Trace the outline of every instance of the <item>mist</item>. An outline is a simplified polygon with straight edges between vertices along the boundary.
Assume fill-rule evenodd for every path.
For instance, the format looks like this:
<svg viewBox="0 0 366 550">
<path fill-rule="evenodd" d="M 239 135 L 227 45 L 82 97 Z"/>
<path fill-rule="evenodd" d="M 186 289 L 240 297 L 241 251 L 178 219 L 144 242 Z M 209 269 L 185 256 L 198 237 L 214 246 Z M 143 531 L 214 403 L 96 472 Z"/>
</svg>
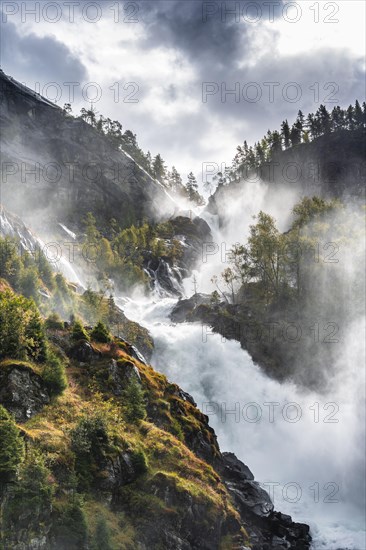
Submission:
<svg viewBox="0 0 366 550">
<path fill-rule="evenodd" d="M 175 325 L 168 318 L 176 300 L 146 299 L 135 297 L 121 303 L 126 314 L 148 328 L 156 342 L 152 365 L 192 394 L 202 411 L 208 415 L 222 450 L 232 451 L 251 468 L 256 478 L 271 495 L 276 508 L 311 526 L 314 549 L 336 550 L 340 548 L 359 550 L 364 547 L 365 509 L 365 488 L 362 482 L 365 466 L 365 425 L 361 421 L 365 413 L 365 344 L 361 335 L 365 332 L 364 295 L 364 276 L 365 254 L 361 205 L 352 202 L 328 215 L 321 244 L 337 243 L 337 262 L 315 262 L 306 273 L 307 285 L 319 307 L 301 312 L 304 319 L 333 320 L 339 329 L 335 343 L 319 342 L 313 354 L 312 370 L 320 372 L 327 382 L 316 389 L 309 389 L 298 381 L 281 383 L 268 378 L 237 341 L 225 339 L 207 327 L 190 323 Z M 262 182 L 244 185 L 240 196 L 225 197 L 218 207 L 226 214 L 224 223 L 220 228 L 217 216 L 205 212 L 201 214 L 210 225 L 214 242 L 220 245 L 195 271 L 199 292 L 213 292 L 211 278 L 224 270 L 223 259 L 233 244 L 246 242 L 253 217 L 261 210 L 274 216 L 281 231 L 286 231 L 292 223 L 292 207 L 302 197 L 298 189 L 272 188 Z M 299 364 L 305 363 L 314 340 L 305 339 L 300 351 Z M 192 277 L 183 281 L 187 297 L 193 294 Z M 303 230 L 309 236 L 320 229 L 315 221 Z M 306 366 L 301 374 L 303 381 L 310 375 Z M 221 252 L 222 242 L 226 248 Z"/>
</svg>

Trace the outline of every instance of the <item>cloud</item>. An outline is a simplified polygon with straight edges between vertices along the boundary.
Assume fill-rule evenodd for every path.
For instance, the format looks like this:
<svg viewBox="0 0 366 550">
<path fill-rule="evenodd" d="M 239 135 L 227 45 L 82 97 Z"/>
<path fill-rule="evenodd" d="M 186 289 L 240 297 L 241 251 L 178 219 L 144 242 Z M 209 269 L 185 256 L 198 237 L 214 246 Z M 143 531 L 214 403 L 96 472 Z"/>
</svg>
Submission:
<svg viewBox="0 0 366 550">
<path fill-rule="evenodd" d="M 344 107 L 364 97 L 365 74 L 362 59 L 364 54 L 355 41 L 350 49 L 339 39 L 350 27 L 341 1 L 337 25 L 313 23 L 314 11 L 309 9 L 309 3 L 300 1 L 302 17 L 296 24 L 286 21 L 282 13 L 283 1 L 275 9 L 273 22 L 269 22 L 268 11 L 265 0 L 233 2 L 209 2 L 173 0 L 138 2 L 138 24 L 122 23 L 123 5 L 119 25 L 113 21 L 112 2 L 102 2 L 103 17 L 97 24 L 90 24 L 76 16 L 76 24 L 69 23 L 64 19 L 55 25 L 29 23 L 17 31 L 12 23 L 5 25 L 3 60 L 5 72 L 23 81 L 55 80 L 59 82 L 88 80 L 98 82 L 103 89 L 103 97 L 95 107 L 102 114 L 121 121 L 124 128 L 134 130 L 141 146 L 155 155 L 159 151 L 170 167 L 173 163 L 184 176 L 192 169 L 198 177 L 202 162 L 231 162 L 236 146 L 245 139 L 251 144 L 262 137 L 268 130 L 278 129 L 283 119 L 294 121 L 300 108 L 305 114 L 316 110 L 322 102 L 330 109 L 335 105 L 328 101 L 333 90 L 336 102 Z M 132 88 L 124 91 L 123 86 L 130 81 L 138 84 L 138 103 L 115 102 L 111 88 L 116 82 L 120 83 L 121 97 L 125 97 Z M 216 93 L 207 97 L 207 103 L 202 101 L 203 82 L 216 82 Z M 355 29 L 361 17 L 360 1 L 352 4 Z M 240 19 L 223 11 L 237 5 L 241 8 Z M 254 81 L 261 95 L 256 103 L 249 100 L 257 90 L 246 85 Z M 300 94 L 297 102 L 291 102 L 291 96 L 296 90 L 291 83 L 296 81 Z M 233 90 L 239 85 L 239 99 L 231 94 L 221 94 L 221 89 Z M 214 11 L 206 20 L 202 15 L 203 5 Z M 256 4 L 262 15 L 261 20 L 254 24 Z M 273 102 L 269 96 L 269 82 L 275 83 Z M 74 106 L 74 113 L 84 105 L 79 96 Z M 330 14 L 320 11 L 320 18 Z"/>
<path fill-rule="evenodd" d="M 50 35 L 40 37 L 33 33 L 27 34 L 20 36 L 14 23 L 9 21 L 1 25 L 2 36 L 1 41 L 1 63 L 5 72 L 16 78 L 24 81 L 48 83 L 49 82 L 65 82 L 72 81 L 83 82 L 87 77 L 87 70 L 80 60 L 73 54 L 65 44 Z"/>
<path fill-rule="evenodd" d="M 266 12 L 265 5 L 269 3 L 264 0 L 243 0 L 239 2 L 219 2 L 168 0 L 143 3 L 143 21 L 145 25 L 146 35 L 140 44 L 147 49 L 162 46 L 177 49 L 189 57 L 190 61 L 196 65 L 207 66 L 208 62 L 223 67 L 235 65 L 238 57 L 242 52 L 242 47 L 249 27 L 247 23 L 255 20 L 255 6 L 258 6 L 258 13 L 263 17 Z M 274 13 L 279 17 L 280 11 Z"/>
</svg>

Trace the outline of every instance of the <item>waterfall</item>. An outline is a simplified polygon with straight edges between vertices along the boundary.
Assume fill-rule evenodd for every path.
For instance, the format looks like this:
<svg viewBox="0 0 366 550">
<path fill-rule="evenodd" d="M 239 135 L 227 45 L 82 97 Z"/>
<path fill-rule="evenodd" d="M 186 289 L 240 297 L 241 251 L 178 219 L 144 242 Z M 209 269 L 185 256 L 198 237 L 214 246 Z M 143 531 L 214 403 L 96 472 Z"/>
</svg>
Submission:
<svg viewBox="0 0 366 550">
<path fill-rule="evenodd" d="M 358 358 L 365 354 L 361 342 L 353 350 L 345 349 L 341 361 L 354 366 L 340 376 L 338 389 L 326 395 L 307 392 L 290 383 L 280 383 L 267 377 L 236 341 L 228 341 L 199 324 L 187 323 L 176 325 L 169 320 L 169 313 L 177 301 L 171 297 L 156 301 L 123 300 L 123 309 L 126 315 L 146 327 L 151 333 L 155 342 L 155 350 L 152 362 L 153 366 L 192 395 L 200 408 L 209 417 L 223 451 L 232 451 L 251 468 L 256 478 L 271 495 L 275 508 L 291 515 L 295 521 L 306 522 L 311 526 L 314 550 L 363 550 L 364 546 L 364 517 L 365 505 L 359 481 L 363 477 L 365 436 L 364 429 L 356 424 L 356 418 L 364 418 L 364 375 Z M 351 326 L 350 335 L 362 327 Z"/>
</svg>

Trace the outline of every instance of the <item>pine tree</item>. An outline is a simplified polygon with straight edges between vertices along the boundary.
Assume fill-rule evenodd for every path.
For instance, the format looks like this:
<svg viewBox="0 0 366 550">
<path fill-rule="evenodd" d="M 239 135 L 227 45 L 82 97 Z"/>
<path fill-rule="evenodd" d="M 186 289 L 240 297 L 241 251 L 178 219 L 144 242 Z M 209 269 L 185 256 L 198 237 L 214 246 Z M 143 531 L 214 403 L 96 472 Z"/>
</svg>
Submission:
<svg viewBox="0 0 366 550">
<path fill-rule="evenodd" d="M 287 119 L 283 122 L 282 121 L 281 130 L 281 136 L 282 134 L 285 149 L 287 149 L 290 145 L 290 130 L 289 125 Z"/>
<path fill-rule="evenodd" d="M 96 226 L 96 220 L 94 216 L 91 212 L 88 212 L 82 221 L 83 221 L 84 230 L 86 234 L 86 240 L 88 244 L 95 244 L 100 238 L 100 234 Z"/>
<path fill-rule="evenodd" d="M 354 110 L 352 105 L 349 105 L 346 112 L 346 117 L 347 129 L 352 130 L 354 130 L 355 126 L 355 119 Z"/>
<path fill-rule="evenodd" d="M 146 406 L 144 398 L 144 393 L 139 382 L 134 375 L 129 382 L 128 386 L 124 392 L 124 402 L 126 406 L 126 417 L 128 421 L 138 424 L 142 420 L 146 417 Z"/>
<path fill-rule="evenodd" d="M 344 111 L 338 106 L 337 106 L 333 108 L 331 115 L 331 127 L 333 131 L 337 131 L 344 128 Z"/>
<path fill-rule="evenodd" d="M 270 147 L 271 151 L 271 157 L 273 158 L 278 152 L 282 151 L 281 139 L 280 135 L 278 131 L 274 131 L 271 135 Z"/>
<path fill-rule="evenodd" d="M 46 383 L 50 391 L 51 395 L 60 395 L 66 389 L 67 385 L 67 380 L 64 366 L 61 360 L 52 352 L 48 352 L 48 356 L 44 367 L 42 373 L 42 377 Z"/>
<path fill-rule="evenodd" d="M 103 343 L 107 343 L 110 342 L 111 338 L 109 331 L 102 321 L 98 321 L 97 325 L 94 327 L 91 333 L 91 339 L 97 342 Z"/>
<path fill-rule="evenodd" d="M 189 200 L 199 205 L 203 204 L 205 202 L 204 201 L 201 195 L 199 194 L 197 181 L 193 173 L 191 171 L 188 175 L 187 180 L 185 187 Z"/>
<path fill-rule="evenodd" d="M 182 188 L 182 179 L 175 166 L 172 166 L 172 169 L 170 173 L 170 177 L 168 179 L 168 183 L 170 188 L 176 193 L 180 192 Z"/>
<path fill-rule="evenodd" d="M 135 134 L 130 130 L 126 130 L 123 134 L 122 138 L 122 142 L 124 146 L 128 149 L 137 149 L 138 147 L 137 139 L 136 134 Z"/>
<path fill-rule="evenodd" d="M 147 170 L 151 175 L 152 171 L 152 157 L 150 151 L 148 151 L 146 155 L 146 162 Z"/>
<path fill-rule="evenodd" d="M 71 335 L 71 339 L 75 341 L 84 340 L 90 341 L 89 340 L 89 336 L 84 328 L 80 322 L 80 321 L 76 320 L 73 325 Z"/>
<path fill-rule="evenodd" d="M 305 122 L 304 115 L 300 109 L 298 112 L 298 113 L 296 122 L 297 126 L 301 132 L 303 131 Z"/>
<path fill-rule="evenodd" d="M 28 359 L 42 362 L 46 356 L 46 341 L 43 323 L 37 308 L 32 300 L 28 300 L 22 296 L 18 296 L 10 292 L 2 292 L 0 295 L 0 358 L 8 357 L 16 359 Z"/>
<path fill-rule="evenodd" d="M 154 159 L 153 162 L 152 167 L 153 175 L 156 179 L 162 183 L 163 183 L 164 180 L 166 176 L 166 169 L 165 164 L 160 154 L 157 154 Z"/>
<path fill-rule="evenodd" d="M 316 139 L 314 138 L 318 137 L 318 125 L 315 117 L 312 113 L 308 115 L 307 120 L 307 128 L 310 134 L 312 139 Z"/>
<path fill-rule="evenodd" d="M 324 105 L 320 105 L 320 106 L 316 114 L 317 119 L 319 120 L 320 126 L 321 134 L 326 134 L 330 132 L 331 128 L 331 118 L 329 113 Z"/>
<path fill-rule="evenodd" d="M 354 111 L 354 116 L 356 128 L 362 128 L 363 126 L 363 114 L 362 109 L 358 101 L 356 99 Z"/>
</svg>

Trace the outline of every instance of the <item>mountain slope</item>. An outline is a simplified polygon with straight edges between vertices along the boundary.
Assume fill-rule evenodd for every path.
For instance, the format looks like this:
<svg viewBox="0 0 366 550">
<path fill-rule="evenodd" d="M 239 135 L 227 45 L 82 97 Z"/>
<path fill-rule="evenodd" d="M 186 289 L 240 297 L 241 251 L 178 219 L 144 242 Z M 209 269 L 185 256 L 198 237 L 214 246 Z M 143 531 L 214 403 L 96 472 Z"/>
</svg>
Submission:
<svg viewBox="0 0 366 550">
<path fill-rule="evenodd" d="M 274 197 L 285 189 L 292 190 L 299 196 L 318 196 L 326 198 L 337 198 L 345 200 L 356 200 L 364 197 L 366 181 L 366 129 L 341 130 L 323 135 L 310 142 L 297 145 L 276 153 L 272 160 L 264 163 L 255 171 L 245 174 L 242 178 L 224 185 L 219 185 L 209 200 L 207 209 L 210 213 L 219 214 L 222 225 L 226 223 L 231 216 L 225 211 L 229 200 L 236 199 L 241 196 L 253 185 L 260 180 L 268 184 L 269 193 L 273 193 Z"/>
<path fill-rule="evenodd" d="M 91 211 L 99 220 L 115 218 L 121 227 L 126 227 L 143 219 L 156 220 L 165 211 L 171 215 L 178 208 L 160 183 L 153 179 L 126 154 L 114 148 L 110 141 L 81 119 L 75 119 L 66 115 L 63 110 L 0 71 L 0 122 L 2 127 L 0 147 L 3 172 L 1 199 L 5 206 L 16 213 L 32 212 L 33 216 L 48 214 L 51 218 L 57 217 L 58 221 L 70 221 L 77 224 L 85 213 Z"/>
<path fill-rule="evenodd" d="M 173 384 L 135 355 L 126 341 L 118 337 L 103 343 L 95 330 L 58 321 L 53 317 L 47 321 L 47 358 L 41 358 L 32 352 L 19 359 L 20 348 L 11 339 L 12 359 L 7 339 L 2 339 L 0 345 L 0 433 L 4 440 L 0 452 L 0 502 L 2 509 L 0 540 L 4 548 L 16 550 L 77 550 L 91 548 L 193 550 L 245 549 L 288 548 L 309 549 L 309 530 L 306 525 L 293 523 L 290 517 L 274 511 L 269 495 L 256 483 L 250 470 L 231 453 L 221 453 L 207 417 L 198 410 L 192 397 Z M 35 308 L 6 290 L 0 292 L 4 320 L 10 308 Z M 62 395 L 50 372 L 61 362 L 66 375 L 66 389 Z M 32 346 L 45 340 L 41 327 L 32 324 Z M 93 546 L 103 531 L 104 544 Z M 17 426 L 3 407 L 15 416 Z M 18 430 L 17 448 L 12 443 Z"/>
</svg>

